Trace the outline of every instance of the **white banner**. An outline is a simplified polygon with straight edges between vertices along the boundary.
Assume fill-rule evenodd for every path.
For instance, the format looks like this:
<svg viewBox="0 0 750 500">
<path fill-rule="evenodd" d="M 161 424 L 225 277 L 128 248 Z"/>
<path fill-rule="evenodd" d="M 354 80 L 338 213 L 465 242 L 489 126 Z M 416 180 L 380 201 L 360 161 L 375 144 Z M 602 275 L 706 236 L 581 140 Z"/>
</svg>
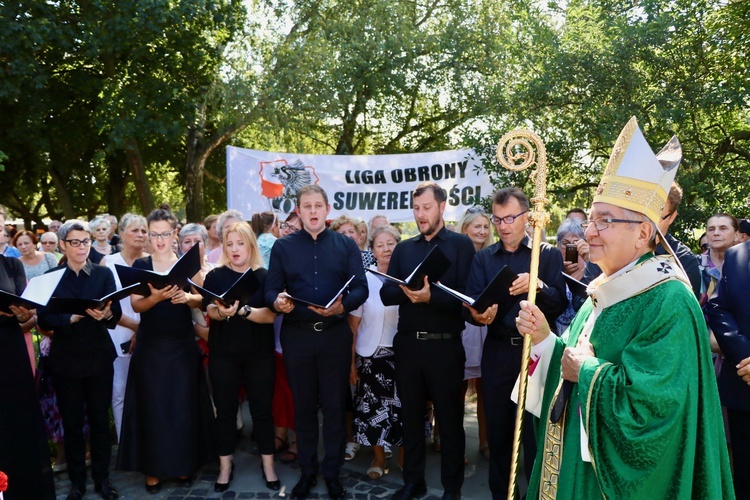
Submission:
<svg viewBox="0 0 750 500">
<path fill-rule="evenodd" d="M 309 184 L 318 184 L 327 192 L 331 209 L 330 219 L 345 214 L 369 220 L 374 215 L 385 214 L 391 222 L 412 222 L 411 193 L 421 181 L 434 181 L 445 189 L 448 195 L 444 218 L 451 221 L 459 220 L 468 208 L 479 204 L 480 200 L 492 193 L 492 186 L 479 158 L 472 149 L 426 153 L 387 155 L 305 155 L 244 149 L 230 146 L 227 150 L 227 185 L 228 207 L 239 210 L 248 218 L 255 212 L 272 211 L 286 214 L 295 209 L 296 194 L 300 187 Z"/>
</svg>

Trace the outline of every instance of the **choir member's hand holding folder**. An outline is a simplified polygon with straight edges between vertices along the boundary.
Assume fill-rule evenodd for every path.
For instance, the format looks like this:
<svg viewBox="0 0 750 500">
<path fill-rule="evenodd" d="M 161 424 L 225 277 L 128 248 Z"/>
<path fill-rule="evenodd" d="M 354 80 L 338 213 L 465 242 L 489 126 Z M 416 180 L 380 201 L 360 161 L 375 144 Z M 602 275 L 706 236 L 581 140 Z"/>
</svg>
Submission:
<svg viewBox="0 0 750 500">
<path fill-rule="evenodd" d="M 222 293 L 215 292 L 202 287 L 197 284 L 190 279 L 187 281 L 206 299 L 212 303 L 216 301 L 225 307 L 231 307 L 236 301 L 240 307 L 246 305 L 257 291 L 261 285 L 252 269 L 248 269 L 227 290 Z"/>
<path fill-rule="evenodd" d="M 338 301 L 344 292 L 348 287 L 355 277 L 353 274 L 349 279 L 344 285 L 330 300 L 327 304 L 323 305 L 312 302 L 299 298 L 292 296 L 287 293 L 284 293 L 285 297 L 293 301 L 308 305 L 312 308 L 316 308 L 320 310 L 325 310 L 329 309 L 332 305 Z M 320 315 L 320 311 L 315 311 L 318 312 Z"/>
<path fill-rule="evenodd" d="M 96 311 L 104 310 L 112 301 L 118 301 L 128 296 L 136 291 L 140 284 L 136 283 L 111 293 L 99 299 L 68 298 L 52 297 L 47 304 L 47 311 L 53 313 L 68 314 L 75 315 L 86 316 L 89 309 Z"/>
<path fill-rule="evenodd" d="M 450 261 L 440 249 L 436 245 L 404 281 L 400 279 L 378 271 L 374 269 L 368 268 L 367 271 L 403 286 L 405 286 L 413 290 L 421 290 L 425 285 L 424 280 L 426 276 L 429 282 L 435 282 L 444 274 L 451 265 Z"/>
<path fill-rule="evenodd" d="M 44 274 L 31 279 L 20 297 L 12 293 L 0 290 L 0 312 L 8 314 L 13 314 L 9 306 L 22 307 L 28 309 L 33 309 L 42 306 L 46 306 L 64 273 L 67 268 L 63 268 L 56 271 Z"/>
<path fill-rule="evenodd" d="M 493 305 L 497 303 L 498 307 L 497 313 L 493 317 L 503 318 L 512 307 L 521 300 L 521 296 L 511 296 L 509 290 L 513 283 L 519 276 L 507 266 L 504 266 L 493 278 L 475 300 L 470 297 L 448 287 L 440 283 L 435 283 L 436 286 L 452 296 L 468 305 L 480 314 Z"/>
<path fill-rule="evenodd" d="M 166 274 L 159 273 L 152 271 L 114 264 L 123 287 L 128 287 L 135 284 L 139 285 L 131 292 L 146 297 L 151 294 L 149 285 L 156 289 L 162 289 L 167 287 L 176 286 L 180 289 L 184 288 L 188 283 L 188 279 L 193 277 L 200 271 L 201 267 L 199 245 L 194 245 L 190 250 L 181 257 L 175 263 Z"/>
</svg>

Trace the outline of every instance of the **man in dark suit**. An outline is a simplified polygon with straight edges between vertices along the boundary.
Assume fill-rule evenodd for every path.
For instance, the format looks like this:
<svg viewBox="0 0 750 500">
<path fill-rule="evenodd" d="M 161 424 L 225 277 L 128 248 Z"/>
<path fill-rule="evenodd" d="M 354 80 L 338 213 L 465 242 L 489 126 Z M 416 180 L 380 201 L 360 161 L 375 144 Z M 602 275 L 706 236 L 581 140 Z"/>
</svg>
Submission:
<svg viewBox="0 0 750 500">
<path fill-rule="evenodd" d="M 750 310 L 746 303 L 747 290 L 750 289 L 750 241 L 729 248 L 725 254 L 722 276 L 717 288 L 717 294 L 709 301 L 707 309 L 709 324 L 725 358 L 718 380 L 720 396 L 723 405 L 727 408 L 732 447 L 734 479 L 734 487 L 737 498 L 746 498 L 750 491 L 750 477 L 747 473 L 750 469 Z"/>
</svg>

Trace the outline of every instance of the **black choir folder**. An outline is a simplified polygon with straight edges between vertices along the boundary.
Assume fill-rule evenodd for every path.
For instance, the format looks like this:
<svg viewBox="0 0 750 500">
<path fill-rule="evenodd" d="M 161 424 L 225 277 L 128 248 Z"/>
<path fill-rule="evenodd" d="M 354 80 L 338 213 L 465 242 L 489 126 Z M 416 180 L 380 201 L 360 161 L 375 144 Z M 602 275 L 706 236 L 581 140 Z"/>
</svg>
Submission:
<svg viewBox="0 0 750 500">
<path fill-rule="evenodd" d="M 189 278 L 188 281 L 204 298 L 212 301 L 217 301 L 225 307 L 230 307 L 235 301 L 239 301 L 239 307 L 246 305 L 261 286 L 257 277 L 252 269 L 247 269 L 225 292 L 219 294 L 198 285 Z"/>
<path fill-rule="evenodd" d="M 450 261 L 440 249 L 436 245 L 404 281 L 373 269 L 369 268 L 366 270 L 385 279 L 407 287 L 413 290 L 420 290 L 424 285 L 424 277 L 427 276 L 430 282 L 435 282 L 444 274 L 451 265 Z"/>
<path fill-rule="evenodd" d="M 322 305 L 292 296 L 287 293 L 286 297 L 294 301 L 320 308 L 325 309 L 329 308 L 336 300 L 348 287 L 356 275 L 352 275 L 349 279 L 339 291 L 330 300 L 326 305 Z"/>
<path fill-rule="evenodd" d="M 80 315 L 85 316 L 87 309 L 103 309 L 109 301 L 118 301 L 128 296 L 136 291 L 140 284 L 139 282 L 111 293 L 99 299 L 64 298 L 56 297 L 52 297 L 47 304 L 47 311 L 53 313 L 59 313 Z"/>
<path fill-rule="evenodd" d="M 0 289 L 0 311 L 11 314 L 10 305 L 30 309 L 34 309 L 47 304 L 54 291 L 57 287 L 61 278 L 67 268 L 63 268 L 56 271 L 51 272 L 32 278 L 20 296 Z"/>
<path fill-rule="evenodd" d="M 188 283 L 188 279 L 196 275 L 201 270 L 201 262 L 200 258 L 199 245 L 195 245 L 178 260 L 166 274 L 163 274 L 152 271 L 115 264 L 116 271 L 123 287 L 128 287 L 135 284 L 141 284 L 131 292 L 146 296 L 150 296 L 149 282 L 155 289 L 161 289 L 170 286 L 176 285 L 180 288 L 184 288 Z"/>
<path fill-rule="evenodd" d="M 435 283 L 436 286 L 459 300 L 468 304 L 481 314 L 489 307 L 494 304 L 498 304 L 498 308 L 497 317 L 503 318 L 507 313 L 523 296 L 511 296 L 508 289 L 519 276 L 506 265 L 497 273 L 476 299 L 470 297 L 448 287 L 440 283 Z"/>
<path fill-rule="evenodd" d="M 588 298 L 587 289 L 587 285 L 567 274 L 563 272 L 562 274 L 567 285 L 573 295 L 583 298 Z"/>
</svg>

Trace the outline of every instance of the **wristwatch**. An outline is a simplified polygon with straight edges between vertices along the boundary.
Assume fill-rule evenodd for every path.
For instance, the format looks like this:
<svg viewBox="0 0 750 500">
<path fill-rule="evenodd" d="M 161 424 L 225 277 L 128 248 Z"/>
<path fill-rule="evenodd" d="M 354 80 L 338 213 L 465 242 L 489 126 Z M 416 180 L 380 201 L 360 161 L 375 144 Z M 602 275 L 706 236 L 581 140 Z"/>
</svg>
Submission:
<svg viewBox="0 0 750 500">
<path fill-rule="evenodd" d="M 239 310 L 237 314 L 242 317 L 246 318 L 247 317 L 251 314 L 252 310 L 252 308 L 248 305 L 246 305 L 239 309 Z"/>
</svg>

